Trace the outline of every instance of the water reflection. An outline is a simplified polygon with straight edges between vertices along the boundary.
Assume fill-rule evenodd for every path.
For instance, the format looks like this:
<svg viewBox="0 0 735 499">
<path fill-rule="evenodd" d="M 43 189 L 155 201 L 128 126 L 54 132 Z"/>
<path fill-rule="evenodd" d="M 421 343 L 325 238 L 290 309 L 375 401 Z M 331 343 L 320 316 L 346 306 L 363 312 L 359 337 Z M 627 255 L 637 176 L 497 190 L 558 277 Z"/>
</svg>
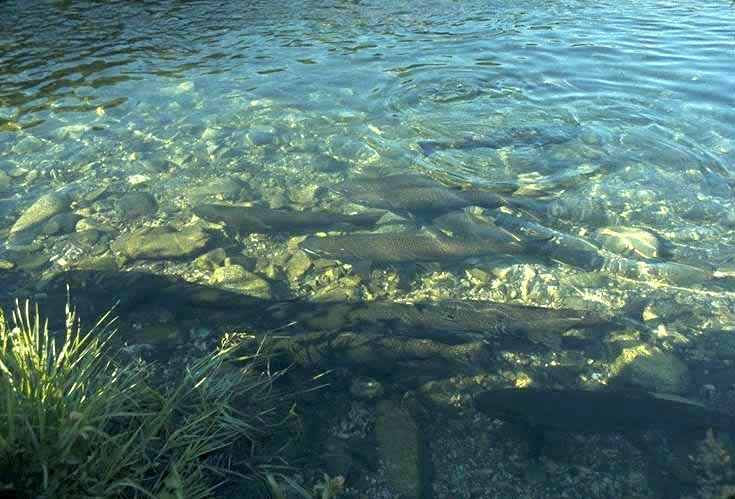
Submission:
<svg viewBox="0 0 735 499">
<path fill-rule="evenodd" d="M 727 2 L 532 2 L 521 6 L 500 2 L 362 1 L 358 2 L 3 2 L 0 6 L 0 272 L 4 300 L 47 292 L 50 301 L 64 296 L 46 282 L 75 281 L 80 302 L 87 298 L 73 272 L 110 273 L 88 313 L 134 291 L 151 303 L 132 322 L 198 325 L 219 334 L 227 324 L 262 330 L 288 328 L 279 345 L 303 365 L 341 368 L 346 386 L 354 373 L 378 377 L 389 395 L 427 397 L 434 408 L 466 407 L 473 390 L 515 386 L 598 388 L 615 382 L 698 397 L 701 386 L 714 386 L 713 405 L 729 409 L 731 335 L 734 327 L 732 167 L 735 162 L 735 81 L 731 76 L 735 18 Z M 455 418 L 443 428 L 432 427 L 433 461 L 441 470 L 433 485 L 437 497 L 470 497 L 456 463 L 471 466 L 468 451 L 483 442 L 481 463 L 527 463 L 511 434 L 491 420 Z M 578 438 L 560 461 L 598 444 L 619 457 L 578 464 L 610 479 L 611 488 L 591 493 L 595 478 L 574 483 L 590 497 L 647 497 L 655 482 L 626 467 L 640 456 L 627 443 Z M 554 496 L 564 477 L 528 485 L 518 466 L 484 474 L 480 463 L 472 469 L 490 497 Z M 350 407 L 334 412 L 337 426 L 397 413 L 397 409 L 353 400 L 335 388 L 331 395 Z M 182 292 L 204 286 L 221 308 L 193 307 Z M 478 424 L 491 441 L 457 443 Z M 125 290 L 115 285 L 138 272 L 151 277 Z M 146 332 L 130 327 L 130 342 L 154 341 Z M 532 341 L 498 341 L 496 333 L 506 339 L 519 331 Z M 354 475 L 380 475 L 355 463 Z M 365 486 L 360 492 L 376 498 L 381 492 Z M 502 477 L 513 486 L 511 493 L 496 482 Z"/>
</svg>

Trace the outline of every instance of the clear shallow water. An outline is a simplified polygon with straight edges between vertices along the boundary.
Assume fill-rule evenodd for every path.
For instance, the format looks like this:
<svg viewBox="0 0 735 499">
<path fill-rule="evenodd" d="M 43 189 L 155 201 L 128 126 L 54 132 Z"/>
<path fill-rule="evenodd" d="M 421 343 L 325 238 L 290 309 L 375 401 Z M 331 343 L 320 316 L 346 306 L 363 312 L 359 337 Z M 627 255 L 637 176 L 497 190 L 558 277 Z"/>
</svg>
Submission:
<svg viewBox="0 0 735 499">
<path fill-rule="evenodd" d="M 0 110 L 4 163 L 52 164 L 75 179 L 83 162 L 120 163 L 125 172 L 136 173 L 136 159 L 191 154 L 214 169 L 250 159 L 260 169 L 324 169 L 326 164 L 348 175 L 376 165 L 399 171 L 421 168 L 481 184 L 516 182 L 545 188 L 563 179 L 566 199 L 587 199 L 592 189 L 603 189 L 596 196 L 614 211 L 637 210 L 635 200 L 621 200 L 620 191 L 653 190 L 651 202 L 664 205 L 680 196 L 705 198 L 688 200 L 708 212 L 731 212 L 722 202 L 729 200 L 728 178 L 732 170 L 735 80 L 732 11 L 725 1 L 700 4 L 639 2 L 600 4 L 565 2 L 516 6 L 470 2 L 431 2 L 406 5 L 402 2 L 312 4 L 246 3 L 147 4 L 3 3 L 3 38 Z M 416 149 L 417 139 L 453 139 L 469 134 L 491 134 L 496 127 L 547 126 L 581 123 L 588 141 L 544 150 L 519 148 L 509 151 L 468 151 L 423 158 Z M 263 147 L 251 147 L 242 135 L 261 128 L 272 135 Z M 42 151 L 27 151 L 16 144 L 29 135 L 46 141 Z M 201 140 L 200 132 L 209 126 L 224 130 L 215 140 Z M 597 182 L 580 181 L 597 172 Z M 39 16 L 47 18 L 40 30 Z"/>
<path fill-rule="evenodd" d="M 610 225 L 642 228 L 659 239 L 666 250 L 653 259 L 630 258 L 645 264 L 687 264 L 707 275 L 688 270 L 659 280 L 648 267 L 634 273 L 606 266 L 601 277 L 563 261 L 538 261 L 538 255 L 498 264 L 482 258 L 418 268 L 401 286 L 392 285 L 393 265 L 347 289 L 348 298 L 397 300 L 490 299 L 504 302 L 622 312 L 640 307 L 663 347 L 684 351 L 685 361 L 709 356 L 708 345 L 693 342 L 702 331 L 735 329 L 735 305 L 730 278 L 735 260 L 735 207 L 732 202 L 735 170 L 735 9 L 725 0 L 701 2 L 421 2 L 46 2 L 0 2 L 0 173 L 0 232 L 5 238 L 13 224 L 42 195 L 69 184 L 86 193 L 108 184 L 108 194 L 73 206 L 82 216 L 104 226 L 98 241 L 85 245 L 64 235 L 40 236 L 35 247 L 8 246 L 0 255 L 36 276 L 70 268 L 106 251 L 119 234 L 150 225 L 188 225 L 192 207 L 203 200 L 252 201 L 273 207 L 351 212 L 356 206 L 330 188 L 339 181 L 363 176 L 418 172 L 446 181 L 556 203 L 551 216 L 527 218 L 565 234 L 591 240 L 595 231 Z M 283 283 L 280 298 L 319 296 L 320 275 L 290 281 L 284 274 L 288 236 L 308 233 L 228 240 L 259 261 L 254 271 Z M 579 132 L 567 142 L 541 145 L 522 140 L 496 148 L 449 148 L 424 155 L 420 141 L 454 142 L 469 136 L 494 137 L 519 126 L 550 132 L 566 126 Z M 128 217 L 115 207 L 119 197 L 130 191 L 151 192 L 159 205 L 140 217 Z M 210 275 L 191 271 L 187 259 L 169 263 L 125 262 L 120 268 L 172 273 L 207 283 Z M 198 191 L 216 180 L 234 176 L 248 186 L 235 195 L 221 190 Z M 262 261 L 273 255 L 282 260 L 274 270 Z M 477 276 L 476 267 L 493 277 Z"/>
<path fill-rule="evenodd" d="M 380 168 L 382 172 L 424 171 L 490 188 L 521 185 L 519 193 L 555 197 L 583 211 L 605 211 L 617 222 L 670 232 L 683 247 L 707 238 L 713 245 L 687 252 L 687 258 L 717 263 L 729 261 L 730 229 L 735 217 L 730 197 L 734 159 L 735 85 L 733 9 L 723 1 L 703 3 L 659 2 L 602 3 L 570 2 L 517 6 L 471 2 L 272 3 L 69 3 L 4 2 L 0 78 L 0 159 L 6 172 L 16 168 L 34 170 L 43 177 L 24 186 L 22 174 L 4 192 L 20 210 L 44 191 L 75 180 L 85 183 L 165 169 L 173 162 L 177 175 L 161 175 L 150 188 L 163 198 L 174 198 L 184 184 L 227 172 L 324 184 Z M 425 158 L 416 144 L 422 140 L 450 141 L 471 135 L 493 135 L 496 129 L 530 126 L 547 129 L 580 124 L 581 139 L 541 148 L 522 143 L 499 149 L 448 150 Z M 572 223 L 588 215 L 569 214 Z"/>
<path fill-rule="evenodd" d="M 634 2 L 622 4 L 555 3 L 550 6 L 530 3 L 522 8 L 482 2 L 434 2 L 405 4 L 401 2 L 311 4 L 302 1 L 287 6 L 272 2 L 171 4 L 157 1 L 144 6 L 123 4 L 5 3 L 3 7 L 2 98 L 0 112 L 8 130 L 29 125 L 28 133 L 47 139 L 66 124 L 88 124 L 115 131 L 127 126 L 158 133 L 172 120 L 181 120 L 192 127 L 237 121 L 239 126 L 261 125 L 288 129 L 284 134 L 301 136 L 308 145 L 329 154 L 328 148 L 307 142 L 309 129 L 325 138 L 341 134 L 374 150 L 374 157 L 403 169 L 417 162 L 411 151 L 417 138 L 455 137 L 463 133 L 485 133 L 495 127 L 535 124 L 581 123 L 601 144 L 597 153 L 621 167 L 626 161 L 647 161 L 663 168 L 679 170 L 686 164 L 727 170 L 731 162 L 734 82 L 732 9 L 724 3 Z M 499 174 L 490 158 L 473 155 L 423 165 L 490 182 Z M 94 115 L 97 106 L 110 110 L 103 120 Z M 24 134 L 9 134 L 3 138 L 11 144 Z M 37 22 L 40 15 L 49 17 L 42 30 Z M 174 87 L 183 82 L 193 87 L 177 92 Z M 273 114 L 292 115 L 276 121 Z M 162 114 L 150 124 L 154 110 Z M 544 161 L 541 154 L 526 161 Z M 360 157 L 347 158 L 360 166 Z"/>
</svg>

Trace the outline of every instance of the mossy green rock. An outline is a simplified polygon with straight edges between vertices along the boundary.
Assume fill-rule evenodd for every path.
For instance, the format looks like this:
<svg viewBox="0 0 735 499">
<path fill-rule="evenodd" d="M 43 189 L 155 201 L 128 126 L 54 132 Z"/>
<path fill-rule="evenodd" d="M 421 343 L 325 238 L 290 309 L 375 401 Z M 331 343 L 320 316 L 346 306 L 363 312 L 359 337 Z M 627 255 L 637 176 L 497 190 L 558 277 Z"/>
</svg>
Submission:
<svg viewBox="0 0 735 499">
<path fill-rule="evenodd" d="M 43 252 L 33 252 L 31 253 L 26 253 L 17 256 L 15 262 L 18 269 L 29 271 L 38 270 L 49 266 L 49 261 L 48 256 Z"/>
<path fill-rule="evenodd" d="M 232 265 L 228 265 L 221 267 L 215 269 L 210 282 L 215 285 L 222 284 L 228 284 L 239 283 L 249 278 L 250 274 L 245 268 L 239 265 L 234 264 Z"/>
<path fill-rule="evenodd" d="M 321 287 L 315 292 L 311 299 L 315 301 L 352 301 L 359 298 L 359 286 L 361 279 L 358 275 L 351 274 Z"/>
<path fill-rule="evenodd" d="M 190 227 L 179 230 L 169 227 L 156 227 L 146 229 L 119 237 L 112 245 L 112 249 L 130 259 L 166 259 L 179 258 L 192 255 L 206 247 L 209 241 L 209 235 L 198 227 Z"/>
<path fill-rule="evenodd" d="M 125 220 L 132 220 L 140 217 L 154 214 L 158 208 L 157 203 L 153 195 L 147 192 L 131 192 L 124 195 L 116 202 L 115 207 L 119 217 Z"/>
<path fill-rule="evenodd" d="M 298 251 L 290 258 L 286 266 L 286 273 L 289 279 L 293 281 L 298 279 L 308 271 L 312 264 L 311 259 L 302 251 Z"/>
<path fill-rule="evenodd" d="M 380 402 L 377 406 L 377 416 L 375 426 L 375 433 L 378 444 L 380 458 L 385 467 L 387 479 L 392 489 L 403 499 L 420 499 L 423 495 L 425 474 L 422 469 L 421 445 L 419 428 L 409 412 L 392 401 L 387 400 Z"/>
<path fill-rule="evenodd" d="M 266 299 L 272 299 L 272 292 L 270 284 L 267 280 L 252 272 L 247 271 L 245 268 L 239 265 L 226 265 L 226 266 L 215 269 L 210 282 L 214 285 L 218 285 L 228 289 L 232 289 L 251 296 Z"/>
<path fill-rule="evenodd" d="M 686 392 L 690 379 L 689 371 L 686 365 L 677 357 L 671 353 L 663 351 L 658 348 L 647 345 L 641 345 L 624 349 L 611 366 L 612 381 L 627 386 L 633 385 L 654 392 L 680 394 Z"/>
<path fill-rule="evenodd" d="M 75 229 L 79 232 L 83 232 L 93 230 L 101 232 L 113 232 L 114 228 L 111 226 L 91 218 L 81 218 L 77 223 Z"/>
<path fill-rule="evenodd" d="M 113 255 L 112 256 L 109 252 L 102 255 L 85 258 L 83 258 L 76 262 L 73 267 L 80 270 L 90 270 L 103 271 L 105 270 L 118 271 L 119 267 L 117 262 Z"/>
<path fill-rule="evenodd" d="M 53 192 L 42 196 L 36 200 L 33 204 L 24 211 L 15 223 L 10 230 L 11 235 L 17 234 L 32 228 L 47 220 L 56 214 L 68 211 L 70 204 L 70 199 L 68 195 L 58 192 Z"/>
<path fill-rule="evenodd" d="M 221 266 L 224 262 L 227 256 L 225 250 L 222 248 L 217 248 L 201 255 L 195 259 L 193 263 L 195 267 L 201 270 L 211 271 Z"/>
<path fill-rule="evenodd" d="M 487 284 L 493 280 L 493 275 L 489 272 L 485 270 L 478 268 L 470 268 L 472 269 L 466 270 L 466 274 L 469 279 L 475 283 L 480 284 Z"/>
<path fill-rule="evenodd" d="M 240 199 L 242 191 L 246 187 L 244 183 L 237 179 L 232 177 L 225 177 L 216 179 L 205 185 L 194 187 L 188 191 L 188 195 L 193 198 L 205 198 L 210 197 L 222 200 L 235 201 Z"/>
<path fill-rule="evenodd" d="M 303 205 L 313 205 L 316 201 L 318 196 L 322 189 L 321 187 L 315 184 L 309 184 L 296 187 L 291 190 L 288 197 L 295 203 Z"/>
<path fill-rule="evenodd" d="M 619 226 L 612 226 L 599 229 L 595 232 L 595 239 L 605 248 L 612 252 L 625 255 L 650 259 L 659 257 L 661 252 L 661 244 L 657 236 L 649 232 L 639 228 Z"/>
<path fill-rule="evenodd" d="M 81 217 L 69 212 L 61 213 L 53 216 L 43 223 L 41 227 L 41 232 L 47 235 L 56 235 L 69 233 L 74 231 L 77 223 Z"/>
</svg>

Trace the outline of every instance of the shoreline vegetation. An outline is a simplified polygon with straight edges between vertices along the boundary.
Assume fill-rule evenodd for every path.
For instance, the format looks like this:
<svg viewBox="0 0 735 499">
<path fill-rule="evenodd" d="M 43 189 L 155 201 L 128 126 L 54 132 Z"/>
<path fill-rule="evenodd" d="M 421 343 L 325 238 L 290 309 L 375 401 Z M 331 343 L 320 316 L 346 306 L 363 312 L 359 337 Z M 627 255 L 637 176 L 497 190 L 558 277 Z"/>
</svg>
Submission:
<svg viewBox="0 0 735 499">
<path fill-rule="evenodd" d="M 175 380 L 158 382 L 154 365 L 139 360 L 118 361 L 109 343 L 115 332 L 115 321 L 110 310 L 89 330 L 83 330 L 75 311 L 67 300 L 63 341 L 51 331 L 37 308 L 26 302 L 12 310 L 12 321 L 8 321 L 0 308 L 0 434 L 0 496 L 26 498 L 125 498 L 192 499 L 214 497 L 215 490 L 232 478 L 249 482 L 263 493 L 286 498 L 284 489 L 295 490 L 301 498 L 312 496 L 287 475 L 292 470 L 279 455 L 266 455 L 264 443 L 287 424 L 292 411 L 283 404 L 292 400 L 272 386 L 285 371 L 272 371 L 259 344 L 253 354 L 244 357 L 237 335 L 225 335 L 217 349 L 183 368 Z M 327 477 L 313 488 L 324 498 L 331 497 L 339 482 Z"/>
</svg>

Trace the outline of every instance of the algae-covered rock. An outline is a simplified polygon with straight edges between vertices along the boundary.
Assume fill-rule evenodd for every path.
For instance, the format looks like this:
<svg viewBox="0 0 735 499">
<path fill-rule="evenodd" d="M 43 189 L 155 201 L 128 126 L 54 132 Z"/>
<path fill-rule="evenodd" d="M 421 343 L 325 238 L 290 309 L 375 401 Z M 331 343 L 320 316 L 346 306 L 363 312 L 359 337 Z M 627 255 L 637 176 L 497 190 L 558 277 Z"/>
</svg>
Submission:
<svg viewBox="0 0 735 499">
<path fill-rule="evenodd" d="M 112 245 L 113 250 L 131 259 L 166 259 L 179 258 L 191 255 L 206 247 L 209 241 L 209 235 L 199 227 L 190 227 L 179 230 L 169 227 L 149 228 L 119 237 Z"/>
<path fill-rule="evenodd" d="M 665 319 L 670 321 L 677 317 L 691 312 L 687 306 L 683 306 L 675 300 L 670 298 L 659 298 L 645 305 L 642 311 L 642 319 L 647 322 Z"/>
<path fill-rule="evenodd" d="M 614 382 L 627 386 L 631 385 L 657 392 L 678 394 L 686 392 L 690 379 L 689 371 L 686 365 L 677 357 L 673 354 L 648 345 L 641 345 L 624 349 L 611 366 L 611 373 Z"/>
<path fill-rule="evenodd" d="M 274 209 L 283 209 L 289 205 L 289 201 L 284 192 L 275 192 L 268 196 L 267 195 L 268 204 L 269 208 Z"/>
<path fill-rule="evenodd" d="M 225 265 L 214 270 L 211 280 L 211 284 L 238 291 L 244 294 L 265 299 L 272 299 L 272 292 L 270 284 L 267 280 L 252 272 L 248 271 L 243 267 L 239 265 Z"/>
<path fill-rule="evenodd" d="M 289 279 L 293 281 L 298 279 L 308 271 L 312 264 L 311 260 L 308 255 L 302 251 L 298 251 L 290 258 L 286 266 L 286 273 Z"/>
<path fill-rule="evenodd" d="M 35 227 L 55 215 L 69 210 L 71 201 L 69 196 L 62 192 L 53 192 L 44 195 L 39 198 L 30 206 L 25 210 L 10 229 L 10 234 L 15 235 Z"/>
<path fill-rule="evenodd" d="M 488 271 L 477 267 L 473 267 L 465 271 L 468 279 L 475 284 L 482 285 L 490 283 L 493 279 L 493 275 Z"/>
<path fill-rule="evenodd" d="M 142 174 L 134 174 L 127 177 L 127 182 L 132 186 L 140 186 L 149 183 L 151 179 L 150 176 Z"/>
<path fill-rule="evenodd" d="M 249 272 L 243 267 L 239 265 L 234 264 L 232 265 L 227 265 L 215 269 L 210 281 L 213 285 L 222 284 L 226 284 L 239 283 L 247 279 L 251 273 Z"/>
<path fill-rule="evenodd" d="M 220 200 L 235 201 L 241 198 L 241 194 L 247 185 L 241 181 L 232 177 L 225 177 L 215 179 L 205 185 L 194 187 L 188 190 L 188 195 L 193 198 L 214 198 Z"/>
<path fill-rule="evenodd" d="M 661 244 L 657 236 L 649 232 L 639 228 L 619 226 L 612 226 L 599 229 L 595 232 L 595 239 L 605 248 L 612 252 L 624 255 L 634 256 L 644 258 L 656 258 L 660 256 L 661 250 Z"/>
<path fill-rule="evenodd" d="M 315 292 L 311 299 L 315 301 L 352 301 L 359 298 L 359 286 L 361 279 L 357 274 L 350 274 L 333 282 L 326 284 Z"/>
<path fill-rule="evenodd" d="M 223 264 L 227 256 L 225 250 L 222 248 L 216 248 L 201 255 L 193 261 L 193 265 L 200 270 L 212 271 Z"/>
<path fill-rule="evenodd" d="M 152 215 L 157 211 L 158 207 L 157 203 L 153 195 L 147 192 L 132 192 L 124 195 L 117 201 L 115 206 L 117 214 L 121 219 L 130 220 L 143 216 Z"/>
<path fill-rule="evenodd" d="M 73 266 L 75 269 L 84 270 L 88 270 L 103 271 L 107 270 L 112 271 L 120 270 L 117 262 L 113 255 L 112 256 L 109 252 L 98 256 L 84 257 L 77 261 Z"/>
<path fill-rule="evenodd" d="M 304 185 L 300 185 L 291 189 L 289 192 L 289 199 L 295 203 L 303 205 L 313 205 L 316 201 L 322 189 L 321 186 L 314 184 L 308 184 Z"/>
<path fill-rule="evenodd" d="M 419 428 L 410 413 L 392 401 L 387 400 L 379 403 L 377 407 L 377 416 L 375 426 L 375 433 L 378 444 L 380 458 L 385 467 L 387 478 L 391 487 L 402 499 L 418 499 L 423 497 L 425 473 L 422 467 L 422 454 Z"/>
<path fill-rule="evenodd" d="M 54 215 L 42 224 L 40 229 L 43 234 L 50 235 L 66 234 L 74 231 L 77 223 L 81 217 L 69 212 L 65 212 Z"/>
<path fill-rule="evenodd" d="M 16 256 L 15 261 L 17 268 L 21 270 L 32 271 L 39 270 L 48 266 L 49 264 L 49 260 L 48 255 L 41 251 L 33 251 L 26 253 L 20 254 Z"/>
<path fill-rule="evenodd" d="M 489 389 L 506 387 L 509 379 L 506 375 L 511 374 L 510 378 L 518 378 L 518 373 L 511 373 L 470 375 L 472 376 L 460 375 L 442 379 L 434 379 L 423 384 L 418 388 L 421 399 L 430 406 L 434 406 L 438 409 L 451 412 L 471 407 L 474 396 Z"/>
<path fill-rule="evenodd" d="M 113 232 L 114 228 L 110 226 L 92 218 L 81 218 L 77 223 L 75 228 L 77 232 L 84 232 L 92 230 L 100 232 Z"/>
</svg>

